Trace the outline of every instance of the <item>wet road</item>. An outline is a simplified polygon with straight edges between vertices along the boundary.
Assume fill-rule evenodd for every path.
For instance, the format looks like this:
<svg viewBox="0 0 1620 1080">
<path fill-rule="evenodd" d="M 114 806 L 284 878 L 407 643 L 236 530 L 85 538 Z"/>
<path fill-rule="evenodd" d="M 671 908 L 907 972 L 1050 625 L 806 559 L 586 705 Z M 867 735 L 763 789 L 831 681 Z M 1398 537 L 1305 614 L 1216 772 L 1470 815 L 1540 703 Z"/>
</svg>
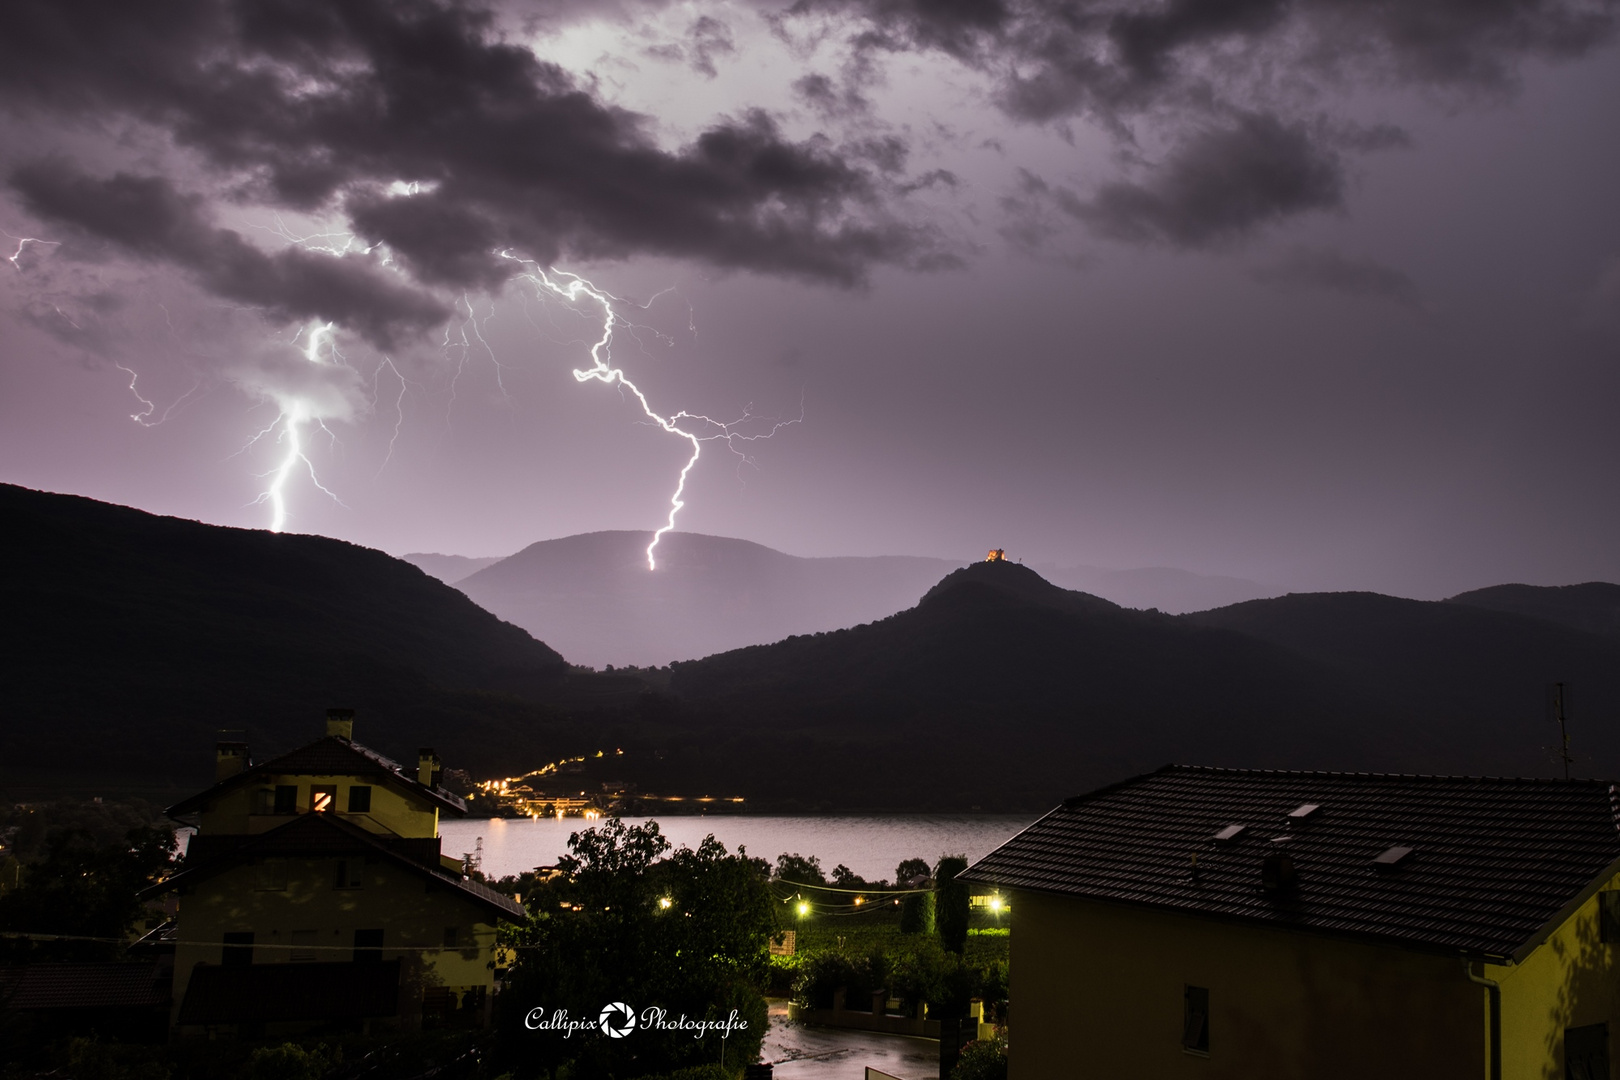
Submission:
<svg viewBox="0 0 1620 1080">
<path fill-rule="evenodd" d="M 787 1002 L 774 1000 L 770 1004 L 770 1027 L 761 1050 L 761 1060 L 774 1063 L 774 1080 L 863 1080 L 867 1066 L 906 1080 L 938 1080 L 938 1042 L 933 1040 L 812 1026 L 788 1022 Z"/>
</svg>

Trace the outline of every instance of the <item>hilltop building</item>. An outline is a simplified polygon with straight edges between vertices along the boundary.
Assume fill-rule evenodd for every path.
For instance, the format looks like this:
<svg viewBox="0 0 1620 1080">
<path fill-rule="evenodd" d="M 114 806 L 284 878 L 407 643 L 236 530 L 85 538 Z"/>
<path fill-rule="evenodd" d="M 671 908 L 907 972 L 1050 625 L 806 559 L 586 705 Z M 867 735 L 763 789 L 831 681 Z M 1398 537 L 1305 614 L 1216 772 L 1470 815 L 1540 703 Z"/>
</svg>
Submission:
<svg viewBox="0 0 1620 1080">
<path fill-rule="evenodd" d="M 1620 800 L 1610 782 L 1257 771 L 1170 767 L 1071 799 L 965 872 L 960 879 L 1013 891 L 1011 1080 L 1051 1077 L 1347 1078 L 1424 1076 L 1510 1080 L 1609 1080 L 1620 1002 Z"/>
<path fill-rule="evenodd" d="M 432 749 L 422 749 L 415 773 L 352 740 L 353 710 L 329 710 L 324 737 L 280 757 L 254 765 L 244 744 L 225 742 L 217 747 L 216 784 L 168 809 L 170 817 L 196 827 L 182 869 L 148 893 L 178 892 L 172 1022 L 181 1035 L 231 1031 L 250 1036 L 328 1026 L 413 1028 L 440 1023 L 488 1025 L 494 977 L 497 923 L 523 919 L 522 905 L 464 877 L 462 863 L 440 854 L 439 815 L 465 813 L 464 801 L 440 786 L 441 764 Z"/>
</svg>

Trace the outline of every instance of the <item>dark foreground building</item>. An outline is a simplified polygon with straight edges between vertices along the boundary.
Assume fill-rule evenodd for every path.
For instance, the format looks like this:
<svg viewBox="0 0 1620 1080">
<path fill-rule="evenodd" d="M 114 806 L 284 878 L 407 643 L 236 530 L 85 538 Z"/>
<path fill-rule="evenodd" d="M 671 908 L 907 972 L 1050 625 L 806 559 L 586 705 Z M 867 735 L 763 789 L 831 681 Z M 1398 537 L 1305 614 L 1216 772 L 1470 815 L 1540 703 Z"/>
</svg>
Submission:
<svg viewBox="0 0 1620 1080">
<path fill-rule="evenodd" d="M 464 877 L 460 861 L 440 855 L 439 814 L 465 814 L 463 801 L 439 786 L 439 762 L 431 750 L 422 751 L 417 770 L 408 769 L 352 741 L 352 712 L 333 709 L 323 738 L 275 759 L 254 765 L 242 744 L 221 743 L 216 784 L 169 809 L 170 816 L 197 827 L 181 870 L 148 893 L 178 892 L 179 904 L 174 928 L 173 1024 L 181 1035 L 220 1034 L 267 1035 L 324 1029 L 416 1028 L 426 1023 L 487 1024 L 495 975 L 496 926 L 525 917 L 522 905 Z"/>
<path fill-rule="evenodd" d="M 1620 827 L 1615 786 L 1603 781 L 1277 772 L 1170 767 L 1069 800 L 968 870 L 962 880 L 1013 892 L 1011 1079 L 1144 1076 L 1242 1080 L 1418 1077 L 1469 1080 L 1608 1080 L 1620 1003 Z"/>
</svg>

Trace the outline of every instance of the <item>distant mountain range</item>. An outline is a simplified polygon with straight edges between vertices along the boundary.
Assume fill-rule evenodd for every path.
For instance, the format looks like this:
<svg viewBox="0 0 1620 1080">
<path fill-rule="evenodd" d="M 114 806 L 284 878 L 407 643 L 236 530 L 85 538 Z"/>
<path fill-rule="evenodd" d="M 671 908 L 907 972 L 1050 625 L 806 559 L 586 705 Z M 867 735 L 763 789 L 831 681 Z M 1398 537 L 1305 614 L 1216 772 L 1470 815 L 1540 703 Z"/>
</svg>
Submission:
<svg viewBox="0 0 1620 1080">
<path fill-rule="evenodd" d="M 1060 566 L 1053 564 L 1032 564 L 1034 569 L 1050 582 L 1063 588 L 1091 593 L 1125 607 L 1143 610 L 1155 609 L 1170 615 L 1207 610 L 1245 601 L 1275 596 L 1285 591 L 1242 578 L 1202 575 L 1179 569 L 1160 567 L 1114 570 L 1083 566 Z"/>
<path fill-rule="evenodd" d="M 575 752 L 613 749 L 601 766 L 649 791 L 744 795 L 754 809 L 1038 809 L 1063 796 L 1171 761 L 1257 767 L 1556 775 L 1557 732 L 1543 701 L 1549 682 L 1567 682 L 1576 775 L 1620 775 L 1620 586 L 1602 583 L 1556 588 L 1501 586 L 1430 603 L 1363 593 L 1299 594 L 1241 602 L 1185 616 L 1136 610 L 1055 585 L 1017 563 L 976 563 L 941 574 L 925 560 L 800 560 L 743 542 L 676 534 L 665 538 L 656 576 L 640 566 L 645 533 L 596 534 L 537 545 L 468 576 L 462 587 L 547 606 L 534 582 L 553 582 L 557 618 L 587 624 L 579 639 L 601 642 L 638 620 L 658 629 L 636 648 L 686 626 L 695 652 L 730 633 L 758 641 L 784 618 L 827 618 L 842 605 L 905 609 L 847 628 L 796 634 L 652 671 L 595 673 L 575 671 L 551 648 L 404 561 L 335 540 L 214 527 L 0 484 L 0 554 L 9 570 L 0 585 L 0 793 L 109 789 L 179 792 L 206 782 L 217 737 L 245 738 L 261 756 L 309 739 L 330 704 L 356 707 L 361 741 L 408 759 L 423 744 L 479 777 L 514 775 Z"/>
<path fill-rule="evenodd" d="M 947 790 L 986 806 L 1037 801 L 1037 793 L 1072 792 L 1172 761 L 1249 767 L 1554 775 L 1557 732 L 1543 705 L 1546 685 L 1559 679 L 1571 684 L 1580 705 L 1571 722 L 1578 775 L 1620 775 L 1620 637 L 1583 628 L 1614 586 L 1593 584 L 1542 596 L 1542 618 L 1481 608 L 1469 598 L 1425 603 L 1362 593 L 1290 595 L 1179 617 L 1130 610 L 1049 584 L 1029 569 L 1008 563 L 978 563 L 949 575 L 914 608 L 871 625 L 741 650 L 674 667 L 671 688 L 691 714 L 728 733 L 727 750 L 712 757 L 768 772 L 776 793 L 810 802 L 833 780 L 913 806 Z"/>
<path fill-rule="evenodd" d="M 409 553 L 400 557 L 441 581 L 453 585 L 474 573 L 502 560 L 502 556 L 482 557 L 471 557 L 430 553 Z"/>
<path fill-rule="evenodd" d="M 458 581 L 456 586 L 479 605 L 552 644 L 571 662 L 600 667 L 610 664 L 650 667 L 784 638 L 792 634 L 830 630 L 883 618 L 913 605 L 931 585 L 961 563 L 922 557 L 797 558 L 748 541 L 678 532 L 665 535 L 657 548 L 658 569 L 649 571 L 645 552 L 651 533 L 618 531 L 586 534 L 536 543 Z"/>
<path fill-rule="evenodd" d="M 572 662 L 600 668 L 609 665 L 659 666 L 801 634 L 845 628 L 880 619 L 910 607 L 944 575 L 966 562 L 913 556 L 803 558 L 746 541 L 691 533 L 669 533 L 660 541 L 658 571 L 648 571 L 645 552 L 651 533 L 618 531 L 586 534 L 536 543 L 505 559 L 410 553 L 402 558 L 464 591 L 477 603 L 552 645 Z M 1174 613 L 1196 611 L 1277 594 L 1257 582 L 1164 568 L 1113 571 L 1090 567 L 1034 567 L 1054 584 L 1091 593 L 1125 606 Z"/>
</svg>

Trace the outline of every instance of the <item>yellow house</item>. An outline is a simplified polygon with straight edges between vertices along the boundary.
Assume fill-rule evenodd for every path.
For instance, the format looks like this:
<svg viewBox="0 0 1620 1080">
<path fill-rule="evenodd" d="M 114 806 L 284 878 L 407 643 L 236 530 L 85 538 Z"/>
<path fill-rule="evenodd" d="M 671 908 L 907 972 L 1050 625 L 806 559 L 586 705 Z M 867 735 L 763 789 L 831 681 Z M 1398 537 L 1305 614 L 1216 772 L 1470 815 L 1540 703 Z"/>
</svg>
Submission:
<svg viewBox="0 0 1620 1080">
<path fill-rule="evenodd" d="M 440 786 L 440 763 L 431 749 L 423 750 L 415 773 L 352 741 L 353 711 L 329 710 L 326 737 L 262 764 L 252 764 L 244 744 L 220 743 L 214 786 L 167 809 L 171 818 L 195 826 L 181 870 L 149 892 L 176 892 L 174 1025 L 183 1035 L 233 1031 L 254 1036 L 326 1027 L 417 1027 L 425 1022 L 487 1024 L 494 981 L 496 925 L 524 918 L 522 905 L 464 877 L 460 861 L 440 856 L 439 813 L 465 814 L 464 802 Z"/>
<path fill-rule="evenodd" d="M 1620 1007 L 1620 797 L 1608 781 L 1252 771 L 1172 766 L 1067 801 L 964 873 L 960 879 L 1012 892 L 1010 1080 L 1141 1077 L 1211 1080 L 1379 1080 L 1414 1077 L 1472 1080 L 1608 1080 Z"/>
</svg>

